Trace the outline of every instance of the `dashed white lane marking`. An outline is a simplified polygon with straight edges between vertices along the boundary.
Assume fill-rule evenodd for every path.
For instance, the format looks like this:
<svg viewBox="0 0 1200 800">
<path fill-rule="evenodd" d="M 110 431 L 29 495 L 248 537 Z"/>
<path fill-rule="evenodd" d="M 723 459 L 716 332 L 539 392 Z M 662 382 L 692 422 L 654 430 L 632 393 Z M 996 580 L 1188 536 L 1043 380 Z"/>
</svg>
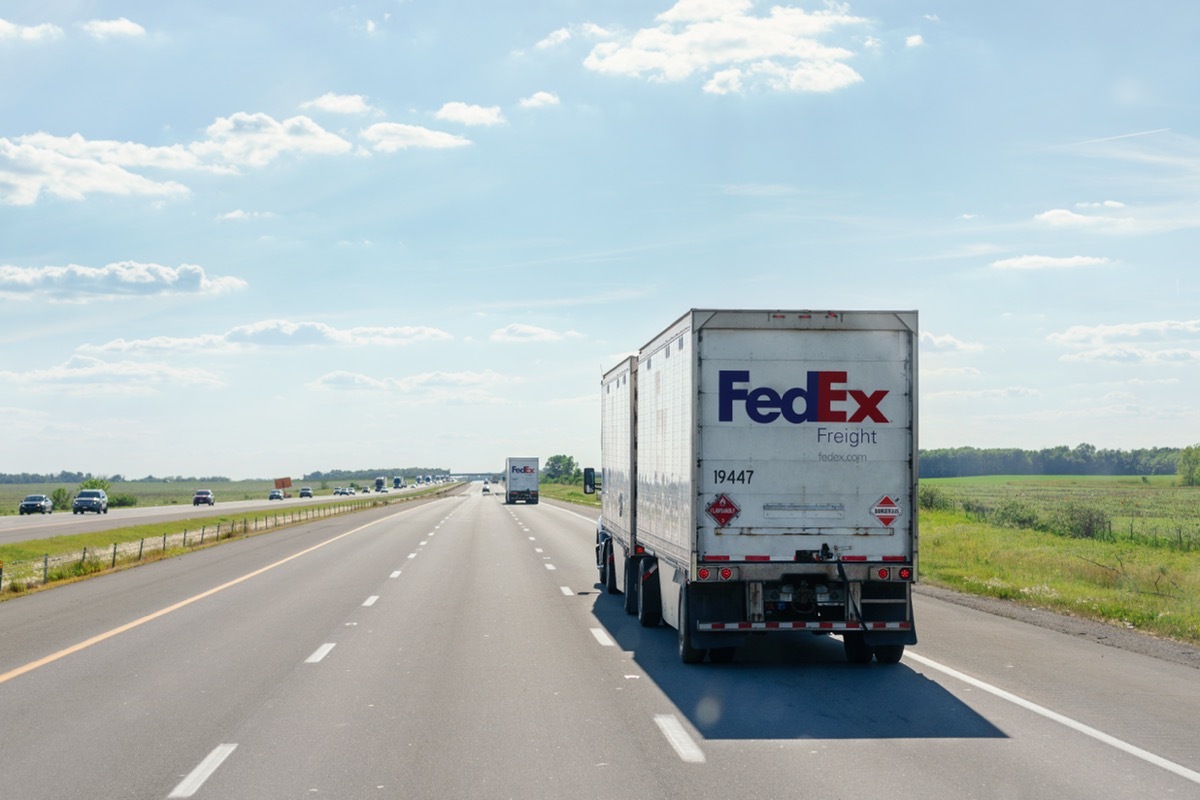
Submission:
<svg viewBox="0 0 1200 800">
<path fill-rule="evenodd" d="M 569 587 L 565 586 L 561 586 L 560 591 L 566 596 L 573 596 L 573 592 Z"/>
<path fill-rule="evenodd" d="M 1085 735 L 1123 751 L 1149 763 L 1169 771 L 1192 782 L 1200 784 L 1200 773 L 1156 755 L 1103 732 L 1011 693 L 910 651 L 905 653 L 904 658 L 912 660 L 994 695 Z"/>
<path fill-rule="evenodd" d="M 546 569 L 552 571 L 556 570 L 556 569 L 555 565 L 548 563 L 544 565 Z"/>
<path fill-rule="evenodd" d="M 390 578 L 394 579 L 399 577 L 401 575 L 401 571 L 399 570 L 395 570 L 397 571 L 392 572 L 390 576 Z"/>
<path fill-rule="evenodd" d="M 541 548 L 534 548 L 535 552 L 538 553 L 543 553 L 545 549 Z"/>
<path fill-rule="evenodd" d="M 372 606 L 379 600 L 379 596 L 370 596 L 362 603 L 363 607 L 368 607 Z"/>
<path fill-rule="evenodd" d="M 335 646 L 335 643 L 325 643 L 319 647 L 316 651 L 305 660 L 305 663 L 317 663 L 323 660 Z"/>
<path fill-rule="evenodd" d="M 611 638 L 602 628 L 590 628 L 591 633 L 600 645 L 608 647 L 615 646 L 615 642 Z"/>
<path fill-rule="evenodd" d="M 188 775 L 174 788 L 167 798 L 191 798 L 205 782 L 234 750 L 238 744 L 220 744 Z"/>
<path fill-rule="evenodd" d="M 704 763 L 706 758 L 703 752 L 687 732 L 677 717 L 669 714 L 661 714 L 654 717 L 655 722 L 682 761 L 690 763 Z"/>
<path fill-rule="evenodd" d="M 414 559 L 417 557 L 417 553 L 413 553 L 409 554 L 407 558 L 410 559 Z"/>
</svg>

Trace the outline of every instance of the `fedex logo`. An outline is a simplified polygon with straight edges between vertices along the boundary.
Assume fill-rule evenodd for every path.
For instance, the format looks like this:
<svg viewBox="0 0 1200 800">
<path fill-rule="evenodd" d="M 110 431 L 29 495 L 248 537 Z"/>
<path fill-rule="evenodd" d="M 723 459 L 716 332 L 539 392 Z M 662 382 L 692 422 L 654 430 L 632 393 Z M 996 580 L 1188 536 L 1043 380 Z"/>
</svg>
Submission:
<svg viewBox="0 0 1200 800">
<path fill-rule="evenodd" d="M 721 370 L 718 375 L 719 389 L 719 421 L 728 422 L 733 420 L 735 403 L 743 403 L 748 418 L 757 423 L 770 423 L 782 416 L 786 421 L 796 424 L 807 422 L 839 423 L 888 422 L 878 406 L 887 394 L 887 390 L 866 391 L 843 388 L 847 380 L 847 373 L 843 371 L 808 371 L 805 386 L 791 388 L 781 393 L 769 387 L 749 388 L 750 374 L 748 370 Z"/>
<path fill-rule="evenodd" d="M 535 469 L 532 467 L 527 465 L 523 466 L 516 465 L 511 468 L 511 473 L 518 474 L 531 474 L 535 472 Z"/>
</svg>

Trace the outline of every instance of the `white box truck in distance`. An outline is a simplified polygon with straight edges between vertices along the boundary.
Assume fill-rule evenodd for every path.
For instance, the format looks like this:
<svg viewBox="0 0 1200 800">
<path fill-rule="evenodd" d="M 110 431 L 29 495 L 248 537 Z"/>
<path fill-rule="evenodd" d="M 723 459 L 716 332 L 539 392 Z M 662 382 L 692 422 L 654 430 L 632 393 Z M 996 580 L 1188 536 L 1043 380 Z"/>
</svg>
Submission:
<svg viewBox="0 0 1200 800">
<path fill-rule="evenodd" d="M 537 457 L 511 457 L 506 459 L 505 504 L 513 504 L 517 502 L 523 502 L 529 504 L 537 504 L 539 495 L 538 462 Z"/>
<path fill-rule="evenodd" d="M 663 621 L 677 630 L 680 658 L 686 662 L 729 660 L 748 635 L 800 631 L 840 635 L 849 661 L 895 663 L 916 639 L 911 600 L 917 565 L 917 312 L 692 310 L 603 377 L 601 398 L 602 506 L 596 546 L 601 579 L 610 593 L 625 592 L 625 609 L 650 628 Z M 587 470 L 585 492 L 594 482 L 594 471 Z"/>
</svg>

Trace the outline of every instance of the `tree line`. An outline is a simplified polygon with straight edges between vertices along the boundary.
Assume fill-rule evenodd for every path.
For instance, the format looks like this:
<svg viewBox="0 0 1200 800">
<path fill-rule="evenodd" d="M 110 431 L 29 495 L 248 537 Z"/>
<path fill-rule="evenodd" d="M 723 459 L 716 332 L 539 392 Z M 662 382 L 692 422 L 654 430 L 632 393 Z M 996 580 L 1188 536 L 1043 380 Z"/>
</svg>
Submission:
<svg viewBox="0 0 1200 800">
<path fill-rule="evenodd" d="M 1157 448 L 1126 450 L 1099 449 L 1087 443 L 1072 448 L 1061 446 L 1034 451 L 1011 448 L 984 449 L 969 447 L 923 450 L 919 452 L 921 478 L 931 478 L 1000 475 L 1180 475 L 1181 457 L 1191 454 L 1197 448 Z M 1183 458 L 1185 468 L 1189 459 Z"/>
</svg>

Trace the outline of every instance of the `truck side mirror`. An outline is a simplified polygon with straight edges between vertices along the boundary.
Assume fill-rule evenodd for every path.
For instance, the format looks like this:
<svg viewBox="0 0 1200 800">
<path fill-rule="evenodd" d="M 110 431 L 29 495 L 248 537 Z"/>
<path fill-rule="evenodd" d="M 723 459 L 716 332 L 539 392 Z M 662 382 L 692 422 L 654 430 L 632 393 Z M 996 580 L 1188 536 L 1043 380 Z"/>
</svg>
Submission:
<svg viewBox="0 0 1200 800">
<path fill-rule="evenodd" d="M 595 481 L 595 469 L 590 467 L 583 470 L 583 490 L 585 494 L 593 494 L 596 492 Z"/>
</svg>

